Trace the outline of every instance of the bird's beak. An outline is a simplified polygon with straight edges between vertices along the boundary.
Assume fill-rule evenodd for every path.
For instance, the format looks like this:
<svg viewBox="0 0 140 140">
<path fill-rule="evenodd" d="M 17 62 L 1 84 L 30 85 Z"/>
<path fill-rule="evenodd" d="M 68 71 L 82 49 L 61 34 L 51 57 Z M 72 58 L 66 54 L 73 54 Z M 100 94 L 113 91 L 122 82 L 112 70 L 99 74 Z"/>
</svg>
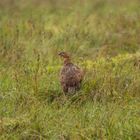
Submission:
<svg viewBox="0 0 140 140">
<path fill-rule="evenodd" d="M 58 53 L 59 57 L 61 54 L 62 53 Z"/>
</svg>

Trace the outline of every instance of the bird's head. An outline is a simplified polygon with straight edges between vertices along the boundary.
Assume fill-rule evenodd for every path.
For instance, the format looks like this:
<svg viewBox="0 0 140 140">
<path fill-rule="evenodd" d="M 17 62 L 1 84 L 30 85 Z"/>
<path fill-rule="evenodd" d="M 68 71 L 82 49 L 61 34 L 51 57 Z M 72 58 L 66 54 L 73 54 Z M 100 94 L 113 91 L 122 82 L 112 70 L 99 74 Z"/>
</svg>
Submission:
<svg viewBox="0 0 140 140">
<path fill-rule="evenodd" d="M 57 54 L 62 58 L 67 59 L 71 58 L 70 57 L 69 54 L 65 52 L 61 52 Z"/>
<path fill-rule="evenodd" d="M 64 52 L 60 52 L 58 55 L 64 60 L 64 64 L 72 63 L 71 62 L 70 55 L 68 53 Z"/>
</svg>

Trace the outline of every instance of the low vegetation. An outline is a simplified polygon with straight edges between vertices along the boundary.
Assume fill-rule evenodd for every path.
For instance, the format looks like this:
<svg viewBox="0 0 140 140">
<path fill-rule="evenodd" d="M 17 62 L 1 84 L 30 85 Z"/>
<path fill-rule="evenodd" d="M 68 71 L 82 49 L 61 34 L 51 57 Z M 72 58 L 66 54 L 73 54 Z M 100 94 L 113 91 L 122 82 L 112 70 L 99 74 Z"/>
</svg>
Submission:
<svg viewBox="0 0 140 140">
<path fill-rule="evenodd" d="M 55 0 L 31 0 L 25 2 L 21 0 L 6 0 L 0 2 L 0 139 L 5 140 L 14 140 L 18 139 L 29 140 L 91 140 L 138 140 L 140 137 L 140 102 L 140 23 L 139 21 L 140 17 L 139 0 L 117 0 L 119 1 L 111 0 L 77 0 L 75 1 L 71 0 L 67 1 L 61 0 L 59 2 Z M 61 50 L 69 52 L 72 55 L 73 61 L 83 69 L 85 74 L 81 90 L 77 92 L 72 96 L 65 96 L 62 91 L 59 81 L 59 73 L 62 63 L 57 54 Z"/>
</svg>

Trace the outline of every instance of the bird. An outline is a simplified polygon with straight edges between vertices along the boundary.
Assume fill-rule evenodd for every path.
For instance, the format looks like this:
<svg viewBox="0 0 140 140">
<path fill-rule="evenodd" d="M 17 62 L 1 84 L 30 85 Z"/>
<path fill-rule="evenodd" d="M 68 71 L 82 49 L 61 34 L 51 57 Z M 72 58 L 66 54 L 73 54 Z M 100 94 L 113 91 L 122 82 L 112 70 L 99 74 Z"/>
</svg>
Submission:
<svg viewBox="0 0 140 140">
<path fill-rule="evenodd" d="M 76 65 L 71 62 L 71 58 L 69 54 L 66 52 L 61 52 L 58 54 L 63 60 L 63 67 L 61 68 L 60 75 L 60 81 L 62 89 L 65 94 L 70 94 L 76 92 L 78 90 L 80 90 L 81 85 L 84 75 L 84 73 L 82 69 L 81 69 Z"/>
</svg>

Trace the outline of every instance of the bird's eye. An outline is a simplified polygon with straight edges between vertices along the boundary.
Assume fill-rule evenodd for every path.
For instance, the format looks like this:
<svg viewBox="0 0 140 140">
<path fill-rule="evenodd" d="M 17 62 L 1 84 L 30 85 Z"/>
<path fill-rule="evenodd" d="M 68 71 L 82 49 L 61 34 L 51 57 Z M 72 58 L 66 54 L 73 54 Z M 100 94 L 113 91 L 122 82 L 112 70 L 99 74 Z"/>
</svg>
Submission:
<svg viewBox="0 0 140 140">
<path fill-rule="evenodd" d="M 60 54 L 64 56 L 66 54 L 63 52 L 64 53 Z"/>
</svg>

